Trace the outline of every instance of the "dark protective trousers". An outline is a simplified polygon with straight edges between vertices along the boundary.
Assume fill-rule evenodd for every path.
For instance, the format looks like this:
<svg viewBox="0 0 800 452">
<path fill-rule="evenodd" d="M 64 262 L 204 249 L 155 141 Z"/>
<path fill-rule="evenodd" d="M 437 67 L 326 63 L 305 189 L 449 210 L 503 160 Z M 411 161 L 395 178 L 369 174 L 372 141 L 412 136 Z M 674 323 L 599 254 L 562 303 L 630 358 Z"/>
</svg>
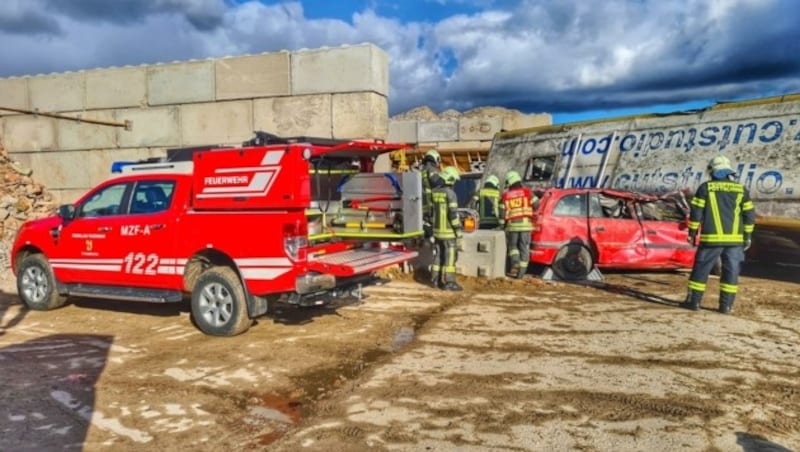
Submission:
<svg viewBox="0 0 800 452">
<path fill-rule="evenodd" d="M 456 282 L 456 269 L 455 265 L 458 257 L 457 243 L 456 239 L 435 239 L 434 244 L 435 251 L 434 262 L 432 266 L 433 277 L 437 277 L 439 282 L 443 284 L 450 282 Z"/>
<path fill-rule="evenodd" d="M 531 231 L 507 231 L 506 236 L 507 254 L 509 270 L 518 267 L 520 274 L 524 274 L 527 270 L 530 258 Z"/>
<path fill-rule="evenodd" d="M 699 303 L 702 299 L 710 272 L 720 257 L 722 262 L 722 273 L 720 281 L 720 307 L 724 306 L 731 307 L 735 299 L 738 289 L 738 278 L 744 258 L 744 251 L 742 246 L 713 246 L 701 245 L 697 250 L 688 286 L 690 301 Z"/>
</svg>

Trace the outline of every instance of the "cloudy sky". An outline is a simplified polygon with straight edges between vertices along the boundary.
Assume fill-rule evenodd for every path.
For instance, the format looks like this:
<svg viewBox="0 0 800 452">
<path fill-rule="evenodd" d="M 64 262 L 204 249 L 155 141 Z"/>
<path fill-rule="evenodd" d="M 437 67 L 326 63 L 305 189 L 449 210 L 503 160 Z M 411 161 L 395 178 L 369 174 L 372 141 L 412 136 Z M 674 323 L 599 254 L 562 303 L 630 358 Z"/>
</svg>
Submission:
<svg viewBox="0 0 800 452">
<path fill-rule="evenodd" d="M 800 1 L 792 0 L 323 0 L 301 1 L 259 0 L 0 0 L 0 77 L 286 50 L 371 42 L 386 50 L 390 57 L 390 114 L 426 104 L 438 112 L 451 107 L 461 111 L 480 106 L 504 106 L 530 113 L 549 112 L 556 122 L 647 111 L 673 111 L 704 106 L 717 100 L 734 100 L 800 92 Z"/>
</svg>

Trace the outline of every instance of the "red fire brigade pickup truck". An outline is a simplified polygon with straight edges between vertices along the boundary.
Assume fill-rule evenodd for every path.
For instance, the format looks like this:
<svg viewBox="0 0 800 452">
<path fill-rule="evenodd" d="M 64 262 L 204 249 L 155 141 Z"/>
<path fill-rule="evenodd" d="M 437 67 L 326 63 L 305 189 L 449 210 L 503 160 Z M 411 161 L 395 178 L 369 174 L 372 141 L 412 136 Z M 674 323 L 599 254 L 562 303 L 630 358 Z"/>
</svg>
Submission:
<svg viewBox="0 0 800 452">
<path fill-rule="evenodd" d="M 103 182 L 73 204 L 61 206 L 57 215 L 22 224 L 11 252 L 19 296 L 30 309 L 47 310 L 62 306 L 69 296 L 153 302 L 179 302 L 190 293 L 192 319 L 198 328 L 209 335 L 232 336 L 246 331 L 254 318 L 267 313 L 267 301 L 281 301 L 303 306 L 320 304 L 373 278 L 376 271 L 414 258 L 417 253 L 402 246 L 404 240 L 422 236 L 421 187 L 419 173 L 372 173 L 374 160 L 379 154 L 399 149 L 406 145 L 378 142 L 276 137 L 262 132 L 241 147 L 168 150 L 166 158 L 115 165 L 122 174 Z"/>
</svg>

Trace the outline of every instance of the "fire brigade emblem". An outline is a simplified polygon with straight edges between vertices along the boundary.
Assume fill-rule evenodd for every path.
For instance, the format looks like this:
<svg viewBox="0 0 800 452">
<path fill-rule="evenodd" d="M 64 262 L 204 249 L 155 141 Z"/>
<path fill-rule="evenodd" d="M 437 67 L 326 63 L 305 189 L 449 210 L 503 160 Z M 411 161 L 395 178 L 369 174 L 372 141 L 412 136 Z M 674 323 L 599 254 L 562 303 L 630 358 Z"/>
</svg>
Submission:
<svg viewBox="0 0 800 452">
<path fill-rule="evenodd" d="M 93 243 L 92 240 L 86 240 L 85 243 L 86 251 L 92 251 L 93 247 Z"/>
</svg>

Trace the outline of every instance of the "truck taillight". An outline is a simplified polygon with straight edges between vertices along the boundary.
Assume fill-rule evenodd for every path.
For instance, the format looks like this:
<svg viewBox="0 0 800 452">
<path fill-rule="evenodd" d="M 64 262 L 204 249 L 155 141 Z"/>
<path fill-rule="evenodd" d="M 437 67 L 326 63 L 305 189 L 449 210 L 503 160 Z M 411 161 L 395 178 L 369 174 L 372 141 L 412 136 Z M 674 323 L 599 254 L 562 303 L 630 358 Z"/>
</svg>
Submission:
<svg viewBox="0 0 800 452">
<path fill-rule="evenodd" d="M 284 248 L 287 255 L 294 261 L 303 260 L 307 259 L 307 248 L 308 244 L 307 231 L 307 223 L 298 221 L 292 224 L 286 224 L 283 229 L 284 241 Z"/>
</svg>

